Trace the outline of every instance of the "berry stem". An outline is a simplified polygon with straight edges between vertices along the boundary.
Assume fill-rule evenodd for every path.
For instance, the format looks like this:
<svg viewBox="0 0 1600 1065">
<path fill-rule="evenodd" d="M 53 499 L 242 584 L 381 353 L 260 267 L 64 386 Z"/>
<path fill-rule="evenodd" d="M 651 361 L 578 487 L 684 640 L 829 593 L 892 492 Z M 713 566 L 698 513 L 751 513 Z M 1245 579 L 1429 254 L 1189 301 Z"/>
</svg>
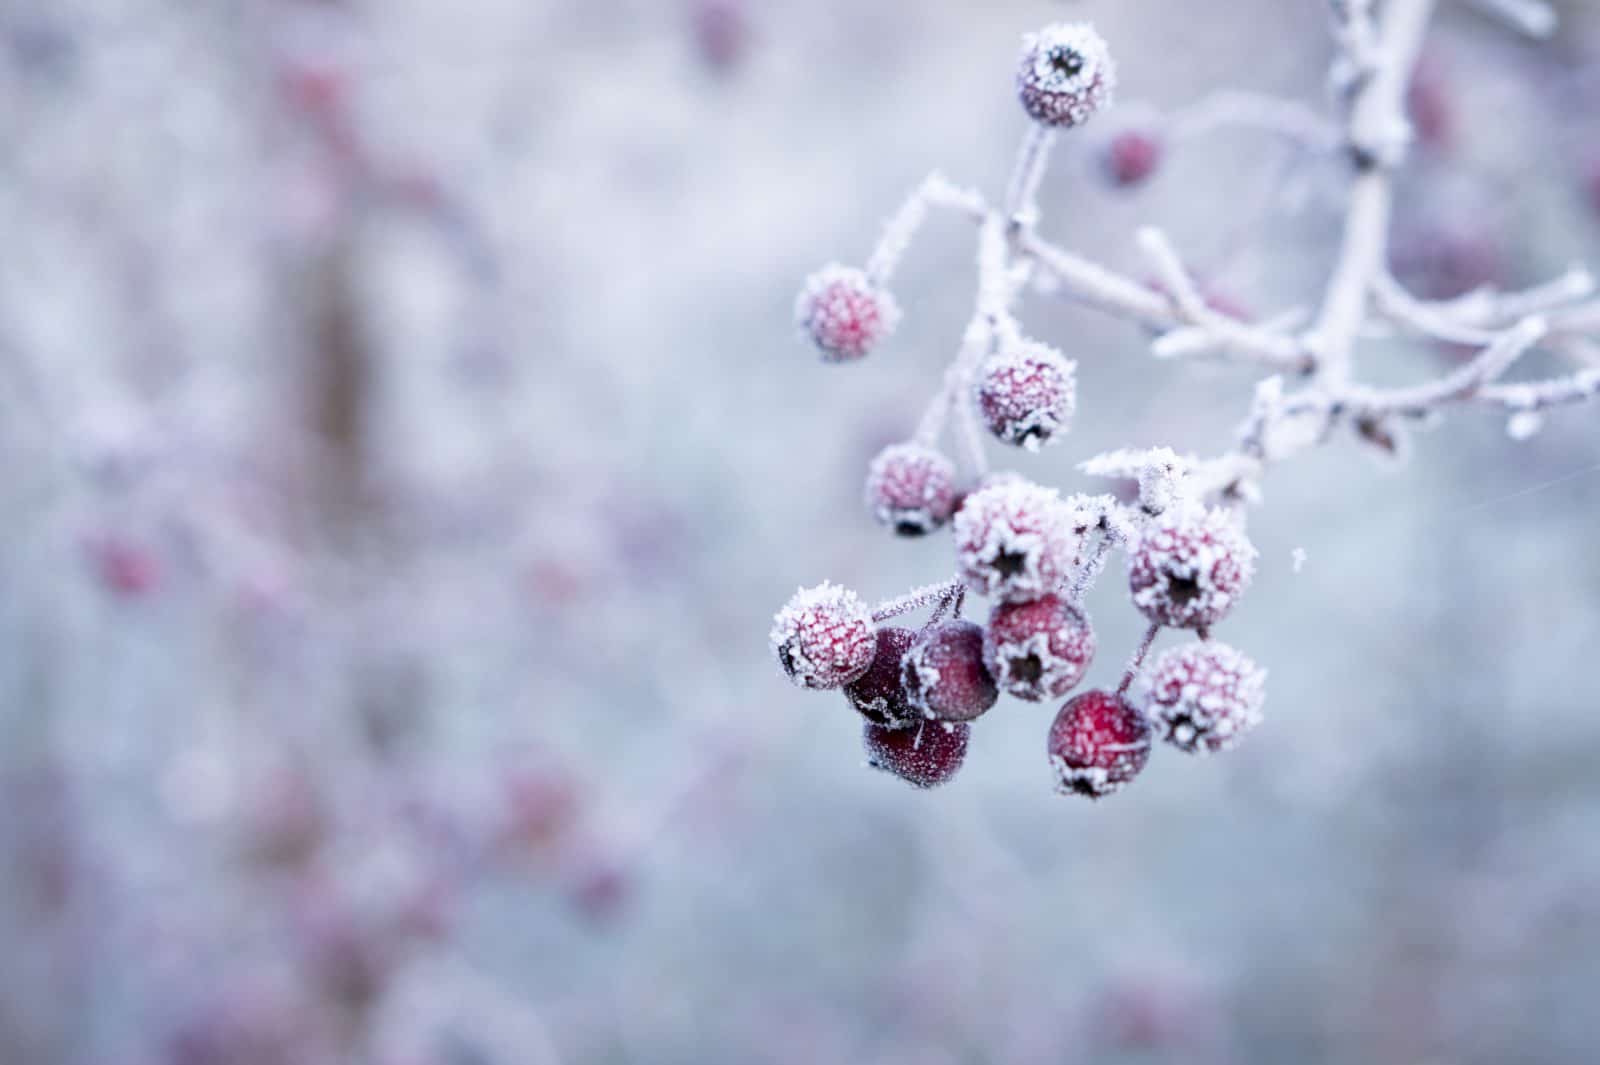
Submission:
<svg viewBox="0 0 1600 1065">
<path fill-rule="evenodd" d="M 931 604 L 947 604 L 962 591 L 963 585 L 959 579 L 953 579 L 945 582 L 918 587 L 898 597 L 884 601 L 876 605 L 870 616 L 875 623 L 915 611 Z"/>
<path fill-rule="evenodd" d="M 1151 623 L 1143 639 L 1132 656 L 1117 690 L 1118 695 L 1125 695 L 1137 674 L 1162 627 L 1161 623 Z"/>
<path fill-rule="evenodd" d="M 1020 147 L 1008 186 L 1005 214 L 1009 225 L 1022 230 L 1031 229 L 1038 217 L 1037 193 L 1048 165 L 1050 152 L 1055 140 L 1055 130 L 1041 125 L 1031 123 Z"/>
</svg>

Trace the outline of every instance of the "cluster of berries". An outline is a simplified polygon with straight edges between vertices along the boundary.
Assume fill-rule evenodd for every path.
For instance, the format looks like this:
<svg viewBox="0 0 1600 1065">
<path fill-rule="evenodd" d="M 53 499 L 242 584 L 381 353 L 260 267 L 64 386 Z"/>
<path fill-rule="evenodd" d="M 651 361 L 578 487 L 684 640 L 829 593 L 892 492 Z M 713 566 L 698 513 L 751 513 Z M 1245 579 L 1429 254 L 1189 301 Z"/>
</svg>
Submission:
<svg viewBox="0 0 1600 1065">
<path fill-rule="evenodd" d="M 1117 790 L 1143 770 L 1155 734 L 1188 753 L 1210 753 L 1230 749 L 1260 718 L 1265 674 L 1240 652 L 1209 637 L 1209 628 L 1227 614 L 1251 580 L 1255 552 L 1229 513 L 1183 501 L 1155 515 L 1105 497 L 1068 496 L 1004 474 L 964 497 L 952 523 L 960 578 L 948 586 L 933 619 L 919 630 L 881 623 L 897 612 L 895 603 L 875 612 L 853 591 L 828 583 L 799 591 L 776 616 L 770 641 L 782 669 L 797 685 L 810 689 L 840 689 L 865 722 L 865 744 L 870 762 L 924 788 L 952 777 L 964 760 L 971 722 L 990 711 L 1002 692 L 1031 703 L 1063 698 L 1084 680 L 1096 653 L 1096 637 L 1080 598 L 1113 545 L 1127 548 L 1130 598 L 1153 626 L 1197 630 L 1203 639 L 1167 651 L 1144 671 L 1130 670 L 1119 689 L 1086 691 L 1062 705 L 1049 732 L 1048 753 L 1060 790 L 1100 798 Z M 970 590 L 995 601 L 984 626 L 959 618 L 960 602 Z M 942 618 L 953 602 L 957 616 Z"/>
<path fill-rule="evenodd" d="M 1098 798 L 1116 791 L 1143 769 L 1156 733 L 1186 752 L 1221 751 L 1235 743 L 1260 717 L 1264 674 L 1242 654 L 1209 638 L 1209 629 L 1230 610 L 1251 579 L 1255 553 L 1229 511 L 1207 509 L 1183 489 L 1185 466 L 1170 450 L 1149 451 L 1138 470 L 1138 501 L 1127 505 L 1110 496 L 1062 495 L 1012 474 L 983 475 L 964 493 L 954 463 L 923 435 L 885 448 L 871 463 L 866 482 L 867 507 L 878 521 L 900 535 L 918 536 L 951 525 L 958 576 L 935 595 L 911 595 L 872 609 L 853 591 L 828 583 L 799 591 L 775 618 L 770 643 L 783 671 L 801 688 L 841 690 L 863 720 L 869 762 L 923 788 L 950 780 L 965 759 L 971 723 L 992 709 L 1002 692 L 1030 703 L 1061 699 L 1083 682 L 1096 653 L 1096 636 L 1082 603 L 1113 547 L 1127 550 L 1130 598 L 1151 622 L 1150 635 L 1118 689 L 1085 691 L 1061 706 L 1048 735 L 1048 755 L 1061 791 Z M 974 361 L 958 365 L 972 415 L 1004 444 L 1035 451 L 1066 433 L 1076 406 L 1076 365 L 1059 352 L 1007 328 L 991 328 Z M 1030 118 L 1048 129 L 1078 126 L 1107 103 L 1116 78 L 1105 43 L 1086 25 L 1056 25 L 1026 38 L 1017 77 L 1019 99 Z M 860 360 L 892 334 L 900 307 L 875 272 L 834 264 L 808 278 L 796 303 L 799 328 L 830 363 Z M 1163 627 L 1196 630 L 1201 641 L 1168 651 L 1140 675 L 1143 654 Z M 969 591 L 993 601 L 986 625 L 961 619 L 961 608 Z M 918 630 L 885 622 L 935 601 L 934 615 Z"/>
</svg>

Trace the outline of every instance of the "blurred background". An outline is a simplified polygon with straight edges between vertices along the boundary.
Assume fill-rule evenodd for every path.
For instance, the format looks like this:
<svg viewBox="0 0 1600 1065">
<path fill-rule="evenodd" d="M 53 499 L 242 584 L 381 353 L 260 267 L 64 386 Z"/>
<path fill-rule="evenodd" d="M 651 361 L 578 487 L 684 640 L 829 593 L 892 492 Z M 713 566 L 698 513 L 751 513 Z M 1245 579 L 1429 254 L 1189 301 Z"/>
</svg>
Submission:
<svg viewBox="0 0 1600 1065">
<path fill-rule="evenodd" d="M 1252 525 L 1262 570 L 1223 636 L 1270 669 L 1266 722 L 1236 753 L 1202 761 L 1161 749 L 1138 784 L 1101 805 L 1054 796 L 1042 746 L 1053 708 L 1006 701 L 980 722 L 959 779 L 928 793 L 862 767 L 859 721 L 838 696 L 797 691 L 769 660 L 768 621 L 796 586 L 834 578 L 877 600 L 951 573 L 945 538 L 899 542 L 872 523 L 859 498 L 868 458 L 910 430 L 955 348 L 972 299 L 972 226 L 936 216 L 896 282 L 907 317 L 894 342 L 859 365 L 825 368 L 794 334 L 790 307 L 801 278 L 827 260 L 863 260 L 885 215 L 932 168 L 997 194 L 1025 124 L 1009 84 L 1020 33 L 1056 18 L 1093 18 L 1120 60 L 1123 108 L 1065 139 L 1043 190 L 1045 234 L 1138 277 L 1137 226 L 1163 224 L 1217 298 L 1260 315 L 1315 300 L 1338 238 L 1339 168 L 1247 131 L 1182 145 L 1137 192 L 1106 181 L 1105 140 L 1131 117 L 1235 87 L 1322 101 L 1330 39 L 1315 0 L 990 2 L 683 0 L 3 0 L 0 18 L 0 1056 L 3 1065 L 555 1065 L 559 1063 L 1455 1063 L 1595 1061 L 1600 939 L 1600 719 L 1587 665 L 1600 636 L 1600 449 L 1591 408 L 1562 411 L 1521 442 L 1495 416 L 1464 410 L 1414 441 L 1402 468 L 1347 438 L 1273 473 Z M 1446 0 L 1412 100 L 1423 142 L 1403 181 L 1396 268 L 1428 295 L 1537 282 L 1600 254 L 1600 9 L 1572 0 L 1553 42 L 1520 41 L 1458 0 Z M 1151 363 L 1139 329 L 1036 295 L 1022 321 L 1080 362 L 1080 409 L 1073 435 L 1044 455 L 993 457 L 1065 490 L 1098 490 L 1074 464 L 1112 446 L 1225 449 L 1255 381 L 1250 368 Z M 1142 628 L 1114 567 L 1091 598 L 1102 649 L 1090 683 L 1113 683 Z M 1420 380 L 1460 354 L 1392 343 L 1365 350 L 1360 371 L 1381 384 Z"/>
</svg>

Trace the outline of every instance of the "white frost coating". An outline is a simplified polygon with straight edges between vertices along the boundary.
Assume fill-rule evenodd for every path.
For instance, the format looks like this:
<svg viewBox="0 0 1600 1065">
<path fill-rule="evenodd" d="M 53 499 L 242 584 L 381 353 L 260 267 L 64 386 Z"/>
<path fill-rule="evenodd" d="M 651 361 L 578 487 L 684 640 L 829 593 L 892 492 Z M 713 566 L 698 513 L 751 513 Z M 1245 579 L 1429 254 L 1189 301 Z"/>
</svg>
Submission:
<svg viewBox="0 0 1600 1065">
<path fill-rule="evenodd" d="M 1228 614 L 1253 577 L 1257 552 L 1228 511 L 1188 506 L 1161 516 L 1141 532 L 1129 555 L 1130 587 L 1134 604 L 1152 621 L 1183 628 L 1205 628 Z"/>
<path fill-rule="evenodd" d="M 1156 516 L 1176 505 L 1183 497 L 1183 487 L 1189 471 L 1187 464 L 1169 448 L 1156 448 L 1147 453 L 1146 461 L 1139 471 L 1138 478 L 1140 504 L 1146 512 Z"/>
<path fill-rule="evenodd" d="M 1042 124 L 1055 127 L 1073 127 L 1085 122 L 1096 112 L 1111 106 L 1116 82 L 1116 68 L 1105 41 L 1090 23 L 1057 23 L 1025 36 L 1016 80 L 1019 98 L 1028 114 Z"/>
<path fill-rule="evenodd" d="M 1070 573 L 1082 538 L 1073 528 L 1080 516 L 1052 490 L 1018 478 L 989 485 L 969 496 L 953 522 L 959 571 L 971 590 L 1011 602 L 1033 600 L 1057 588 Z"/>
<path fill-rule="evenodd" d="M 1134 702 L 1148 714 L 1164 740 L 1189 753 L 1217 753 L 1233 748 L 1262 718 L 1266 672 L 1233 647 L 1213 640 L 1176 647 L 1164 652 L 1141 678 Z"/>
<path fill-rule="evenodd" d="M 770 647 L 783 670 L 797 686 L 813 689 L 833 689 L 855 681 L 869 669 L 876 652 L 876 630 L 870 611 L 855 592 L 826 581 L 809 589 L 801 588 L 775 616 L 769 636 Z"/>
<path fill-rule="evenodd" d="M 1507 435 L 1513 440 L 1520 441 L 1529 440 L 1540 432 L 1544 425 L 1544 418 L 1541 413 L 1531 410 L 1514 413 L 1508 420 L 1506 426 Z"/>
<path fill-rule="evenodd" d="M 1120 480 L 1137 481 L 1146 467 L 1153 462 L 1168 461 L 1178 463 L 1188 470 L 1199 463 L 1198 457 L 1191 453 L 1180 454 L 1166 447 L 1140 449 L 1126 448 L 1100 453 L 1078 464 L 1077 469 L 1090 476 Z"/>
<path fill-rule="evenodd" d="M 1031 702 L 1064 695 L 1082 680 L 1095 655 L 1096 643 L 1092 627 L 1085 615 L 1059 599 L 1049 598 L 1030 603 L 1000 605 L 992 614 L 984 636 L 984 657 L 986 665 L 1005 693 Z"/>
<path fill-rule="evenodd" d="M 863 270 L 832 262 L 809 276 L 796 299 L 794 313 L 797 327 L 819 350 L 827 361 L 847 361 L 860 358 L 893 333 L 901 317 L 897 302 L 887 290 L 874 285 Z"/>
<path fill-rule="evenodd" d="M 1308 558 L 1306 550 L 1302 547 L 1296 547 L 1291 552 L 1292 571 L 1296 574 L 1301 573 Z"/>
<path fill-rule="evenodd" d="M 1023 339 L 991 355 L 980 367 L 974 389 L 974 401 L 989 430 L 1001 441 L 1036 452 L 1045 444 L 1053 442 L 1067 429 L 1076 407 L 1076 364 L 1048 345 Z"/>
<path fill-rule="evenodd" d="M 956 470 L 953 463 L 936 449 L 914 443 L 892 444 L 878 454 L 870 464 L 865 486 L 866 505 L 880 523 L 904 535 L 922 535 L 946 523 L 954 507 Z"/>
</svg>

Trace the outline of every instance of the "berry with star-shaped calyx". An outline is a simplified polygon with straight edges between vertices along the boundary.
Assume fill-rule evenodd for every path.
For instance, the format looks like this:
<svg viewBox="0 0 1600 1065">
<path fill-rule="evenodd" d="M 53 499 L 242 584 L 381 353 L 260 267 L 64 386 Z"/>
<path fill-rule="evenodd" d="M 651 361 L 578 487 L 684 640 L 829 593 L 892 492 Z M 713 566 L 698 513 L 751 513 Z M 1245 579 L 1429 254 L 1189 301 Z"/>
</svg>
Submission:
<svg viewBox="0 0 1600 1065">
<path fill-rule="evenodd" d="M 1030 702 L 1063 696 L 1082 680 L 1097 650 L 1093 629 L 1083 613 L 1058 596 L 1050 595 L 1030 602 L 998 604 L 992 611 L 984 638 L 984 660 L 1005 693 Z"/>
<path fill-rule="evenodd" d="M 1025 37 L 1016 80 L 1019 99 L 1028 115 L 1046 127 L 1067 128 L 1080 125 L 1110 104 L 1116 80 L 1115 66 L 1105 42 L 1092 26 L 1086 23 L 1055 23 Z"/>
<path fill-rule="evenodd" d="M 1164 512 L 1140 532 L 1129 554 L 1129 579 L 1133 602 L 1151 621 L 1174 627 L 1200 629 L 1213 625 L 1229 612 L 1252 581 L 1257 553 L 1229 511 L 1190 505 Z"/>
<path fill-rule="evenodd" d="M 1082 537 L 1076 531 L 1073 511 L 1054 491 L 1021 479 L 996 482 L 966 497 L 953 522 L 957 559 L 963 581 L 973 591 L 1009 602 L 1029 601 L 1054 591 L 1071 572 Z"/>
</svg>

